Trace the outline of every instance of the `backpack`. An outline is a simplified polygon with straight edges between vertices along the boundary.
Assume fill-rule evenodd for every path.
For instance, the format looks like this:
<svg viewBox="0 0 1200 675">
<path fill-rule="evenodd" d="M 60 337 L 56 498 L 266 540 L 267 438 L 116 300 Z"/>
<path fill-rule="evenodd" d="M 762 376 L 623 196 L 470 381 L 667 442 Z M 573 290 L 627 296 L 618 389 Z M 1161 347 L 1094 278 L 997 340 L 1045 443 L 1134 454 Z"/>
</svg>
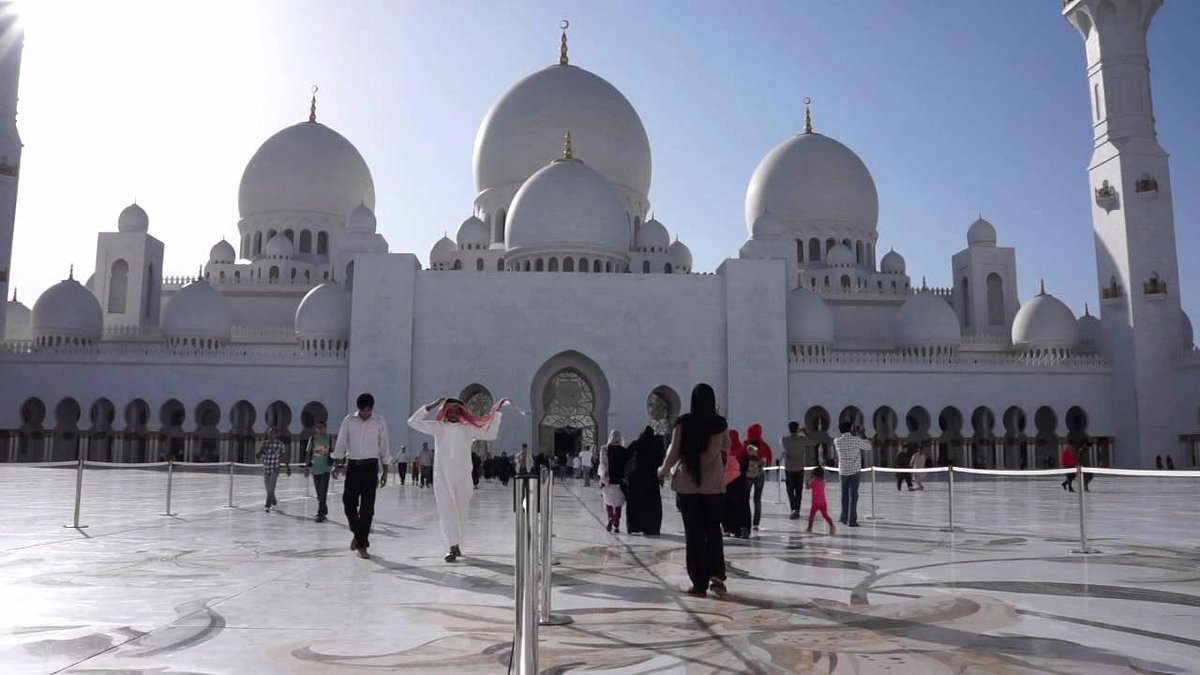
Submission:
<svg viewBox="0 0 1200 675">
<path fill-rule="evenodd" d="M 746 477 L 750 480 L 755 480 L 762 474 L 765 463 L 759 454 L 759 448 L 757 444 L 749 443 L 744 446 L 747 454 L 747 462 L 745 472 Z"/>
</svg>

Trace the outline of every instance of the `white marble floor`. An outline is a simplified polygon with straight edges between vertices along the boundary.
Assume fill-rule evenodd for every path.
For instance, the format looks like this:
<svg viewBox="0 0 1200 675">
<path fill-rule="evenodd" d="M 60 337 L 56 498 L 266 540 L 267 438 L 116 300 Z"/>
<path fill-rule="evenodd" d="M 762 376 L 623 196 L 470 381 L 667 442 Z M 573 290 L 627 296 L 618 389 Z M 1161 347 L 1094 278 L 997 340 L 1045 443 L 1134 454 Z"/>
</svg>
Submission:
<svg viewBox="0 0 1200 675">
<path fill-rule="evenodd" d="M 663 537 L 606 534 L 598 490 L 570 481 L 555 496 L 555 611 L 574 617 L 572 625 L 541 629 L 540 659 L 545 672 L 631 673 L 650 672 L 1026 673 L 1197 672 L 1200 662 L 1200 508 L 1194 497 L 1197 479 L 1098 478 L 1092 487 L 1089 524 L 1097 554 L 1081 556 L 1067 552 L 1078 544 L 1078 502 L 1052 479 L 958 481 L 955 500 L 956 533 L 939 531 L 947 520 L 946 484 L 930 481 L 925 492 L 909 493 L 878 485 L 875 521 L 867 484 L 863 486 L 861 528 L 840 530 L 836 536 L 805 535 L 767 486 L 762 530 L 749 541 L 726 540 L 731 595 L 721 600 L 688 598 L 680 520 L 667 495 Z M 371 560 L 353 557 L 337 494 L 329 523 L 312 523 L 316 505 L 300 475 L 280 479 L 280 508 L 270 515 L 261 511 L 261 481 L 255 474 L 237 477 L 234 509 L 226 509 L 227 477 L 201 473 L 176 473 L 172 517 L 162 516 L 165 478 L 161 470 L 90 470 L 85 475 L 82 530 L 72 529 L 73 469 L 0 466 L 0 673 L 163 673 L 504 672 L 512 634 L 513 521 L 510 489 L 485 481 L 472 502 L 473 529 L 460 563 L 446 564 L 431 490 L 390 485 L 379 493 Z M 836 517 L 837 488 L 830 487 Z"/>
</svg>

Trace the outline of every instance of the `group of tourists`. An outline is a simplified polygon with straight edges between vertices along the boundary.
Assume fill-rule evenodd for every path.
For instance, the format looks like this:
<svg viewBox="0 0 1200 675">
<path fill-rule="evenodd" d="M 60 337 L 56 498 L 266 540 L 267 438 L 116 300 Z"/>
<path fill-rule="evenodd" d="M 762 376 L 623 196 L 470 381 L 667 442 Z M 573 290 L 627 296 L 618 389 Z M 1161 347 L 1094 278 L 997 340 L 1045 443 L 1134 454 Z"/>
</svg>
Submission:
<svg viewBox="0 0 1200 675">
<path fill-rule="evenodd" d="M 621 432 L 614 429 L 609 436 L 608 443 L 601 448 L 596 459 L 599 484 L 607 518 L 606 531 L 620 533 L 622 512 L 624 512 L 627 533 L 654 536 L 660 535 L 662 521 L 661 480 L 658 475 L 665 453 L 661 439 L 648 424 L 636 439 L 626 447 Z M 584 486 L 588 487 L 588 478 L 585 473 Z"/>
</svg>

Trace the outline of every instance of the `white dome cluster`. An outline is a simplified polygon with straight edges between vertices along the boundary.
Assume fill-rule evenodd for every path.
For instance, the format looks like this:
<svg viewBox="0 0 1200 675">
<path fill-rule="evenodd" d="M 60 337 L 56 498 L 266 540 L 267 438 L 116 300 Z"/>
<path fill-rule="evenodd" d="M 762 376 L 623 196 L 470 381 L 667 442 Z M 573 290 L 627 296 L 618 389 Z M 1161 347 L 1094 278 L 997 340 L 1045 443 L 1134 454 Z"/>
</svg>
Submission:
<svg viewBox="0 0 1200 675">
<path fill-rule="evenodd" d="M 233 264 L 236 259 L 236 252 L 230 243 L 223 239 L 210 249 L 209 262 L 213 264 Z"/>
<path fill-rule="evenodd" d="M 270 259 L 289 259 L 293 257 L 295 253 L 295 249 L 291 240 L 285 234 L 280 233 L 271 238 L 268 242 L 265 248 L 265 256 Z"/>
<path fill-rule="evenodd" d="M 206 281 L 201 279 L 189 283 L 169 299 L 163 311 L 162 331 L 169 344 L 179 347 L 214 349 L 225 345 L 230 341 L 233 322 L 231 309 L 225 296 Z"/>
<path fill-rule="evenodd" d="M 948 356 L 954 354 L 961 344 L 961 331 L 957 317 L 949 303 L 942 297 L 928 293 L 919 293 L 909 298 L 901 307 L 895 318 L 895 347 L 906 354 L 925 357 L 936 356 Z"/>
<path fill-rule="evenodd" d="M 31 333 L 35 346 L 83 346 L 92 344 L 101 338 L 103 331 L 103 313 L 100 304 L 90 291 L 72 277 L 54 285 L 42 293 L 34 305 L 31 314 Z"/>
<path fill-rule="evenodd" d="M 892 249 L 880 259 L 880 271 L 883 274 L 896 275 L 906 275 L 906 262 L 902 255 Z"/>
<path fill-rule="evenodd" d="M 661 253 L 666 252 L 671 243 L 667 228 L 657 219 L 651 218 L 644 223 L 637 231 L 635 245 L 636 250 L 647 253 Z"/>
<path fill-rule="evenodd" d="M 308 292 L 302 300 L 295 313 L 294 325 L 296 334 L 303 349 L 311 351 L 340 351 L 348 348 L 351 324 L 351 312 L 352 296 L 351 291 L 341 284 L 331 282 L 321 284 Z"/>
<path fill-rule="evenodd" d="M 983 246 L 986 247 L 994 247 L 997 243 L 997 233 L 995 227 L 981 216 L 968 228 L 967 236 L 968 246 L 973 247 Z"/>
<path fill-rule="evenodd" d="M 1021 306 L 1014 319 L 1011 331 L 1011 336 L 1014 349 L 1019 353 L 1037 358 L 1063 358 L 1073 353 L 1079 341 L 1079 336 L 1076 318 L 1071 310 L 1061 301 L 1052 295 L 1046 293 L 1043 285 L 1039 294 Z"/>
<path fill-rule="evenodd" d="M 148 215 L 144 209 L 135 203 L 122 210 L 118 217 L 118 231 L 122 233 L 147 233 L 149 226 Z"/>
<path fill-rule="evenodd" d="M 459 250 L 479 250 L 487 248 L 489 244 L 489 234 L 486 226 L 483 221 L 476 216 L 473 215 L 462 222 L 456 234 L 456 243 Z"/>
</svg>

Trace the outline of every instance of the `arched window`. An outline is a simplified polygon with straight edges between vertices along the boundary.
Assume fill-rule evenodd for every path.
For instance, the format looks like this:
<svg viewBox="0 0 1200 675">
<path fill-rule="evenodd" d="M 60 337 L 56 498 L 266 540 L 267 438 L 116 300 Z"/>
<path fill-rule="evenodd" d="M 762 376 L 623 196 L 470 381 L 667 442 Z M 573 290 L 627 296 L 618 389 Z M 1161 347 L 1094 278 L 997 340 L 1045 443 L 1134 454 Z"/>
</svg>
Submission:
<svg viewBox="0 0 1200 675">
<path fill-rule="evenodd" d="M 602 264 L 600 260 L 593 260 L 593 273 L 602 273 Z"/>
<path fill-rule="evenodd" d="M 297 274 L 297 270 L 294 267 L 290 269 L 290 279 L 293 283 L 294 282 Z"/>
<path fill-rule="evenodd" d="M 849 275 L 842 275 L 840 279 L 840 284 L 843 291 L 849 291 L 851 288 L 851 281 Z"/>
<path fill-rule="evenodd" d="M 538 258 L 535 262 L 535 271 L 541 272 L 544 271 L 544 259 Z"/>
<path fill-rule="evenodd" d="M 607 261 L 605 264 L 605 272 L 609 273 L 613 272 L 613 266 L 611 261 Z"/>
<path fill-rule="evenodd" d="M 261 254 L 262 248 L 262 232 L 254 232 L 253 251 L 252 255 L 257 255 Z"/>
<path fill-rule="evenodd" d="M 826 240 L 825 251 L 827 257 L 829 252 L 838 244 L 837 239 L 830 238 Z"/>
<path fill-rule="evenodd" d="M 129 265 L 124 259 L 117 259 L 111 266 L 109 282 L 108 305 L 107 312 L 112 313 L 125 313 L 128 284 L 128 277 Z"/>
<path fill-rule="evenodd" d="M 864 251 L 863 248 L 863 243 L 860 241 L 855 242 L 856 263 L 860 265 L 864 263 L 863 256 Z"/>
<path fill-rule="evenodd" d="M 650 273 L 651 269 L 650 263 L 647 259 L 646 261 L 643 261 L 642 270 L 643 273 Z"/>
<path fill-rule="evenodd" d="M 558 257 L 553 257 L 549 259 L 548 266 L 548 271 L 553 272 L 558 272 Z"/>
<path fill-rule="evenodd" d="M 266 241 L 268 242 L 277 235 L 277 230 L 271 229 L 267 231 Z"/>
<path fill-rule="evenodd" d="M 504 262 L 503 258 L 501 258 L 497 260 L 497 268 L 496 266 L 497 271 L 504 271 Z"/>
<path fill-rule="evenodd" d="M 669 274 L 670 274 L 674 271 L 670 262 L 664 264 L 664 273 Z"/>
<path fill-rule="evenodd" d="M 280 272 L 279 268 L 276 266 L 272 266 L 269 271 L 269 276 L 268 274 L 269 281 L 273 283 L 278 280 Z"/>
<path fill-rule="evenodd" d="M 291 228 L 284 231 L 284 234 L 291 243 L 295 244 L 295 237 L 294 232 Z"/>
<path fill-rule="evenodd" d="M 500 209 L 495 216 L 495 221 L 496 225 L 495 230 L 496 236 L 495 243 L 502 243 L 505 241 L 506 231 L 506 214 L 504 209 Z"/>
<path fill-rule="evenodd" d="M 803 265 L 804 261 L 804 244 L 803 240 L 796 239 L 797 258 L 797 262 Z"/>
<path fill-rule="evenodd" d="M 809 240 L 808 247 L 808 258 L 810 262 L 818 262 L 821 258 L 820 243 L 818 239 L 814 238 Z"/>
<path fill-rule="evenodd" d="M 563 272 L 575 272 L 575 262 L 574 258 L 570 257 L 566 257 L 563 261 Z"/>
<path fill-rule="evenodd" d="M 240 257 L 244 259 L 248 258 L 249 256 L 251 238 L 249 234 L 243 236 L 241 240 L 240 251 Z"/>
<path fill-rule="evenodd" d="M 462 270 L 462 263 L 461 259 L 455 259 L 452 265 L 452 269 L 455 270 Z"/>
<path fill-rule="evenodd" d="M 961 284 L 963 301 L 964 327 L 971 327 L 971 298 L 968 278 L 964 276 Z"/>
<path fill-rule="evenodd" d="M 316 253 L 319 255 L 328 255 L 328 236 L 327 232 L 322 231 L 317 234 L 317 249 Z"/>
<path fill-rule="evenodd" d="M 478 258 L 476 261 L 476 271 L 480 272 L 484 271 L 484 262 L 482 258 Z"/>
<path fill-rule="evenodd" d="M 1004 295 L 1003 282 L 999 274 L 995 273 L 990 273 L 986 280 L 987 288 L 988 318 L 989 324 L 993 326 L 1004 325 L 1006 320 L 1006 314 L 1004 304 Z"/>
<path fill-rule="evenodd" d="M 585 258 L 580 258 L 579 265 L 579 272 L 585 273 L 589 272 L 589 261 Z"/>
<path fill-rule="evenodd" d="M 299 242 L 299 253 L 312 253 L 312 236 L 311 231 L 306 229 L 301 232 Z"/>
</svg>

